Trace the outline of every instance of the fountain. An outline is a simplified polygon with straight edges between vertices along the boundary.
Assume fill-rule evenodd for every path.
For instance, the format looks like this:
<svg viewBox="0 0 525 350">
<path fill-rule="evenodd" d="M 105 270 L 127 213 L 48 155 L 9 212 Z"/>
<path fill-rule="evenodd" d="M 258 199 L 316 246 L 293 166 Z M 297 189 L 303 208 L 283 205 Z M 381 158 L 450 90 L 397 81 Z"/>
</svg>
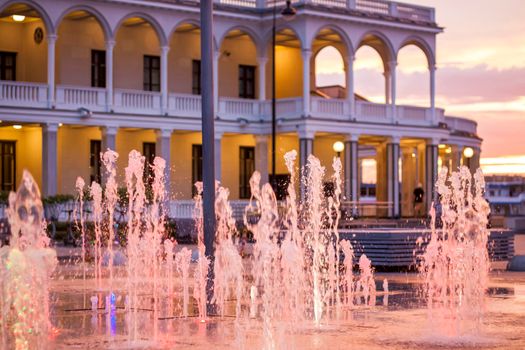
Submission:
<svg viewBox="0 0 525 350">
<path fill-rule="evenodd" d="M 448 177 L 446 169 L 441 172 L 437 183 L 443 227 L 436 227 L 438 212 L 432 210 L 432 228 L 428 245 L 419 262 L 428 317 L 417 303 L 419 299 L 406 291 L 416 289 L 417 277 L 403 274 L 379 275 L 372 265 L 372 261 L 347 239 L 341 239 L 339 226 L 342 185 L 342 161 L 336 156 L 332 162 L 334 191 L 327 196 L 323 186 L 326 171 L 317 158 L 310 156 L 305 169 L 296 169 L 297 151 L 287 152 L 284 158 L 290 177 L 285 200 L 278 201 L 271 186 L 262 182 L 260 173 L 255 172 L 250 180 L 251 196 L 243 215 L 244 226 L 254 236 L 241 254 L 239 224 L 234 217 L 229 190 L 217 183 L 215 207 L 217 218 L 212 302 L 218 312 L 208 314 L 206 286 L 210 264 L 203 251 L 202 183 L 195 183 L 194 216 L 197 246 L 182 246 L 166 233 L 165 161 L 156 157 L 152 166 L 153 179 L 144 179 L 145 158 L 135 150 L 130 153 L 125 173 L 126 199 L 119 201 L 116 162 L 118 155 L 110 150 L 101 155 L 106 168 L 104 187 L 94 181 L 89 187 L 92 215 L 79 214 L 83 237 L 91 219 L 94 229 L 93 262 L 86 258 L 87 240 L 83 239 L 82 256 L 82 288 L 68 272 L 78 267 L 61 264 L 52 280 L 48 279 L 57 262 L 43 228 L 40 195 L 31 175 L 25 171 L 20 189 L 10 196 L 9 219 L 13 234 L 10 246 L 0 248 L 1 268 L 1 348 L 33 349 L 38 342 L 50 347 L 133 348 L 245 348 L 268 349 L 346 347 L 381 349 L 394 344 L 394 349 L 433 348 L 434 340 L 428 342 L 420 323 L 427 316 L 434 332 L 455 340 L 466 334 L 481 334 L 485 312 L 489 262 L 486 248 L 488 233 L 486 228 L 488 207 L 482 196 L 484 186 L 481 171 L 472 176 L 466 167 Z M 305 201 L 300 204 L 295 190 L 303 182 Z M 82 207 L 85 183 L 80 178 L 77 182 Z M 376 292 L 376 278 L 382 281 L 382 291 Z M 383 296 L 382 305 L 376 306 L 376 296 Z M 384 329 L 383 335 L 378 335 L 377 329 Z M 124 212 L 117 220 L 116 211 Z M 52 325 L 60 332 L 50 332 Z"/>
</svg>

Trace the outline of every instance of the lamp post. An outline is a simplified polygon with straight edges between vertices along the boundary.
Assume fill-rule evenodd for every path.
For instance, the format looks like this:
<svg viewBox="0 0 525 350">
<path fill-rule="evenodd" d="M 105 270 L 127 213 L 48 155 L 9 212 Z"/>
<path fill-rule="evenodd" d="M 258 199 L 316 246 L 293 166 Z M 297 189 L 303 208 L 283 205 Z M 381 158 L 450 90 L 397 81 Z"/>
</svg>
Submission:
<svg viewBox="0 0 525 350">
<path fill-rule="evenodd" d="M 343 152 L 345 147 L 344 143 L 340 141 L 335 141 L 333 145 L 333 149 L 336 153 L 338 158 L 340 158 L 341 154 L 341 152 Z"/>
<path fill-rule="evenodd" d="M 474 155 L 474 150 L 470 147 L 466 147 L 463 151 L 463 155 L 466 159 L 467 166 L 471 171 L 470 167 L 471 167 L 470 161 L 471 159 Z"/>
<path fill-rule="evenodd" d="M 275 59 L 276 35 L 276 1 L 274 1 L 273 12 L 272 35 L 272 101 L 271 105 L 272 119 L 272 139 L 271 162 L 271 184 L 274 191 L 277 191 L 276 176 L 276 123 L 277 125 L 276 116 L 276 93 L 275 72 L 276 68 Z M 296 11 L 291 5 L 291 0 L 286 0 L 286 6 L 281 12 L 281 14 L 285 20 L 290 20 L 295 17 Z"/>
</svg>

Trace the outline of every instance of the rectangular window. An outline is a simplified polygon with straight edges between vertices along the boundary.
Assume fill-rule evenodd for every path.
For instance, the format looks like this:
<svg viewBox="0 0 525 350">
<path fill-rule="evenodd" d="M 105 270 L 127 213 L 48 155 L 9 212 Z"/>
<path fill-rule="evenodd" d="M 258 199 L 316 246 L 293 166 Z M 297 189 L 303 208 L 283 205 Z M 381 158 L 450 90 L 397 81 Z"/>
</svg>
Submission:
<svg viewBox="0 0 525 350">
<path fill-rule="evenodd" d="M 106 52 L 103 50 L 91 50 L 91 87 L 104 88 L 106 87 Z"/>
<path fill-rule="evenodd" d="M 102 148 L 100 140 L 90 140 L 90 184 L 94 181 L 101 184 L 101 152 Z"/>
<path fill-rule="evenodd" d="M 1 191 L 15 191 L 16 171 L 16 141 L 0 141 L 0 146 L 1 184 Z"/>
<path fill-rule="evenodd" d="M 144 55 L 144 91 L 160 91 L 160 57 L 156 56 Z"/>
<path fill-rule="evenodd" d="M 4 52 L 0 51 L 0 80 L 16 81 L 16 62 L 17 52 Z"/>
<path fill-rule="evenodd" d="M 241 146 L 239 149 L 239 161 L 240 159 L 239 168 L 239 199 L 246 199 L 250 198 L 251 194 L 250 186 L 249 182 L 250 178 L 255 170 L 255 148 L 251 147 Z"/>
<path fill-rule="evenodd" d="M 200 79 L 201 73 L 201 61 L 199 60 L 192 60 L 192 94 L 196 95 L 200 95 L 201 93 L 201 83 Z"/>
<path fill-rule="evenodd" d="M 195 196 L 196 194 L 196 190 L 194 184 L 198 181 L 202 181 L 202 145 L 197 144 L 193 144 L 195 145 L 192 145 L 192 185 L 191 183 L 192 189 L 192 195 Z"/>
<path fill-rule="evenodd" d="M 251 98 L 251 99 L 255 98 L 255 66 L 243 65 L 239 65 L 239 97 L 242 98 Z"/>
<path fill-rule="evenodd" d="M 147 189 L 151 189 L 154 178 L 152 167 L 154 161 L 155 155 L 156 143 L 148 142 L 143 142 L 143 151 L 142 153 L 145 158 L 144 171 L 143 179 Z"/>
</svg>

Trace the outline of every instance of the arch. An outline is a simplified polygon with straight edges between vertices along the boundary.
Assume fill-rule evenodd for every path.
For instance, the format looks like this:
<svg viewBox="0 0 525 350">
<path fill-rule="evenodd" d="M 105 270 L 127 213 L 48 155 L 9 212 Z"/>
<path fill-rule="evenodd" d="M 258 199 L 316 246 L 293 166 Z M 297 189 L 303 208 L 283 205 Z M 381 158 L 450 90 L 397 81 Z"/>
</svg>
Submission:
<svg viewBox="0 0 525 350">
<path fill-rule="evenodd" d="M 185 24 L 190 24 L 195 26 L 199 28 L 200 29 L 201 27 L 200 22 L 198 19 L 192 18 L 187 18 L 177 21 L 175 24 L 171 29 L 168 36 L 167 35 L 167 40 L 168 46 L 171 41 L 174 35 L 179 27 Z M 213 37 L 213 44 L 215 49 L 218 49 L 219 45 L 218 47 L 217 41 L 215 35 Z"/>
<path fill-rule="evenodd" d="M 150 15 L 140 12 L 134 12 L 126 15 L 119 20 L 112 33 L 113 39 L 125 20 L 136 17 L 141 18 L 150 24 L 156 33 L 159 41 L 160 47 L 167 46 L 168 44 L 167 38 L 160 24 Z"/>
<path fill-rule="evenodd" d="M 299 41 L 300 49 L 306 49 L 305 44 L 305 40 L 299 34 L 296 29 L 295 30 L 292 26 L 285 24 L 280 24 L 282 25 L 277 25 L 276 30 L 276 34 L 277 34 L 281 31 L 285 30 L 289 30 L 293 32 L 298 41 Z M 263 43 L 262 47 L 263 53 L 267 51 L 271 44 L 272 31 L 271 29 L 265 33 L 262 39 L 263 39 L 262 43 Z"/>
<path fill-rule="evenodd" d="M 319 85 L 319 81 L 318 62 L 319 54 L 331 48 L 340 56 L 334 58 L 337 60 L 341 59 L 340 60 L 342 70 L 341 72 L 342 82 L 341 86 L 346 89 L 346 77 L 345 75 L 346 63 L 344 58 L 340 51 L 333 45 L 325 45 L 313 55 L 313 60 L 314 74 L 315 72 L 314 79 L 315 83 L 313 87 L 318 88 L 326 86 L 328 85 Z M 331 72 L 334 73 L 336 72 Z"/>
<path fill-rule="evenodd" d="M 0 6 L 0 12 L 2 12 L 10 6 L 18 4 L 24 4 L 30 7 L 36 11 L 40 16 L 44 24 L 47 34 L 56 34 L 55 29 L 51 20 L 48 14 L 43 7 L 36 2 L 31 0 L 11 0 Z"/>
<path fill-rule="evenodd" d="M 220 38 L 218 42 L 218 47 L 220 48 L 224 42 L 228 34 L 232 31 L 237 30 L 241 31 L 250 37 L 250 38 L 254 44 L 257 50 L 258 55 L 259 54 L 260 42 L 260 38 L 258 34 L 252 29 L 248 27 L 241 25 L 235 25 L 231 27 L 230 27 L 225 30 L 223 34 Z"/>
<path fill-rule="evenodd" d="M 321 31 L 325 29 L 329 29 L 336 33 L 340 37 L 343 44 L 346 48 L 348 52 L 346 53 L 349 55 L 354 55 L 355 51 L 350 38 L 347 34 L 343 29 L 336 25 L 331 24 L 329 25 L 322 25 L 316 30 L 311 42 L 309 46 L 313 46 L 313 43 L 316 39 Z M 319 51 L 325 47 L 331 45 L 328 44 L 321 47 L 318 51 Z M 340 52 L 340 54 L 344 57 L 344 53 Z M 341 51 L 337 47 L 333 46 L 339 51 Z"/>
<path fill-rule="evenodd" d="M 413 45 L 417 47 L 426 55 L 427 61 L 429 67 L 435 65 L 435 55 L 434 51 L 430 45 L 426 41 L 420 37 L 416 35 L 410 35 L 404 39 L 398 49 L 396 53 L 396 59 L 398 56 L 400 51 L 406 46 Z"/>
<path fill-rule="evenodd" d="M 104 33 L 105 39 L 107 41 L 113 39 L 111 28 L 109 24 L 103 14 L 99 11 L 89 6 L 83 5 L 76 5 L 70 7 L 61 13 L 57 19 L 55 23 L 55 29 L 58 35 L 58 29 L 60 25 L 64 19 L 67 15 L 74 11 L 84 11 L 88 13 L 94 17 L 100 25 Z"/>
<path fill-rule="evenodd" d="M 359 38 L 355 53 L 363 46 L 369 46 L 378 52 L 383 62 L 383 65 L 386 71 L 388 62 L 395 60 L 396 56 L 396 52 L 394 49 L 394 47 L 388 37 L 381 32 L 373 30 L 375 31 L 369 31 L 365 33 Z M 367 40 L 371 41 L 373 42 L 367 42 Z"/>
</svg>

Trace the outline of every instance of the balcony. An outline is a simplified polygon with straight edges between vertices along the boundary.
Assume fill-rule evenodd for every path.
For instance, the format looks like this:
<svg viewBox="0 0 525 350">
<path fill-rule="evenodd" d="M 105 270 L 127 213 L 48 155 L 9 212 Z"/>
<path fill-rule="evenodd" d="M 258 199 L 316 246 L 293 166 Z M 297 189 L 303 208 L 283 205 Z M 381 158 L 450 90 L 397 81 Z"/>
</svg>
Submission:
<svg viewBox="0 0 525 350">
<path fill-rule="evenodd" d="M 158 116 L 163 115 L 196 119 L 201 119 L 201 99 L 199 95 L 168 93 L 167 110 L 162 109 L 161 93 L 147 91 L 115 89 L 112 98 L 105 89 L 86 87 L 57 85 L 56 90 L 56 99 L 55 108 L 62 110 L 77 110 L 82 107 L 95 112 L 107 112 L 111 110 L 115 113 Z M 442 109 L 437 108 L 433 116 L 431 108 L 397 105 L 394 113 L 391 105 L 360 101 L 355 101 L 355 110 L 352 114 L 350 102 L 344 99 L 326 99 L 312 96 L 310 103 L 310 114 L 312 118 L 330 121 L 347 121 L 363 123 L 420 126 L 430 127 L 445 123 L 451 131 L 476 136 L 476 122 L 467 119 L 452 117 L 445 117 Z M 218 119 L 246 123 L 270 121 L 271 111 L 271 101 L 225 97 L 219 97 L 217 115 Z M 47 84 L 4 81 L 0 81 L 0 106 L 42 108 L 48 108 L 48 88 Z M 299 119 L 304 116 L 303 97 L 277 99 L 276 105 L 277 118 L 281 120 Z"/>
</svg>

